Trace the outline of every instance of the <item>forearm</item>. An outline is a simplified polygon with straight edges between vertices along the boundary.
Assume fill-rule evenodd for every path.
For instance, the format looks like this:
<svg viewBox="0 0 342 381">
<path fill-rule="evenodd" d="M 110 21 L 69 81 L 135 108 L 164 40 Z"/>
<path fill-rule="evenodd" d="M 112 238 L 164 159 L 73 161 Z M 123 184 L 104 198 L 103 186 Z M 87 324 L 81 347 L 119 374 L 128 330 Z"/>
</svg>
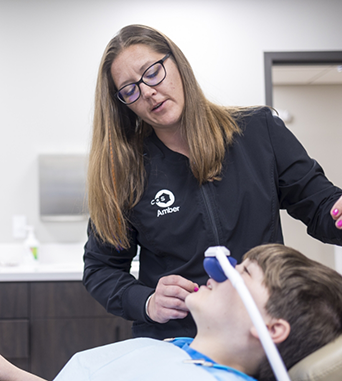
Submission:
<svg viewBox="0 0 342 381">
<path fill-rule="evenodd" d="M 137 248 L 132 232 L 132 244 L 130 248 L 126 250 L 119 250 L 110 244 L 102 242 L 96 238 L 92 230 L 88 227 L 88 241 L 85 246 L 83 283 L 90 294 L 109 312 L 115 315 L 131 320 L 138 320 L 135 312 L 131 313 L 131 308 L 140 310 L 138 306 L 132 304 L 142 305 L 141 310 L 145 310 L 143 306 L 144 302 L 141 298 L 146 298 L 151 293 L 150 289 L 144 291 L 145 286 L 140 282 L 136 280 L 134 276 L 130 274 L 130 269 L 132 260 L 136 254 Z M 144 295 L 139 292 L 142 291 Z"/>
<path fill-rule="evenodd" d="M 145 320 L 143 317 L 145 313 L 145 302 L 147 298 L 154 290 L 145 286 L 131 275 L 127 272 L 93 262 L 86 261 L 83 279 L 83 282 L 88 292 L 109 312 L 117 316 L 130 320 Z"/>
<path fill-rule="evenodd" d="M 331 215 L 331 209 L 336 202 L 342 195 L 342 190 L 331 183 L 326 177 L 323 170 L 319 164 L 309 156 L 303 147 L 292 133 L 286 128 L 281 120 L 268 116 L 269 133 L 275 159 L 276 169 L 278 176 L 278 196 L 281 209 L 286 209 L 291 216 L 302 221 L 308 228 L 308 233 L 312 236 L 326 243 L 342 245 L 342 235 L 341 230 L 337 229 L 334 221 Z"/>
<path fill-rule="evenodd" d="M 0 381 L 45 381 L 45 380 L 39 377 L 29 373 L 21 369 L 20 369 L 12 364 L 0 355 Z"/>
</svg>

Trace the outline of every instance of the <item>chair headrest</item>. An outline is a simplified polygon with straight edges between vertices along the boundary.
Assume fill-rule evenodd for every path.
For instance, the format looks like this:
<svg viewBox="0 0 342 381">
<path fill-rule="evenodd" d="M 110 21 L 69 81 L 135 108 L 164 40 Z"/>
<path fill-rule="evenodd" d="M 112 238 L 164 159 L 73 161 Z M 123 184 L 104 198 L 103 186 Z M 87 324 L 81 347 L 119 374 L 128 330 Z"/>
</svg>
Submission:
<svg viewBox="0 0 342 381">
<path fill-rule="evenodd" d="M 321 348 L 300 361 L 289 370 L 289 375 L 292 381 L 342 381 L 342 335 L 340 337 Z"/>
</svg>

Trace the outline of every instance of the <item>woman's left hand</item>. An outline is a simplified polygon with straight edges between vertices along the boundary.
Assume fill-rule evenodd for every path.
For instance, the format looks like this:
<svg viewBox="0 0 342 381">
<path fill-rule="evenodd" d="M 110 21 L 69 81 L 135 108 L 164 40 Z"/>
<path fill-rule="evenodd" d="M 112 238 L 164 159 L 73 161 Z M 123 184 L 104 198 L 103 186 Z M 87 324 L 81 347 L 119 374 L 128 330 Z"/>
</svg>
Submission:
<svg viewBox="0 0 342 381">
<path fill-rule="evenodd" d="M 342 229 L 342 195 L 336 203 L 335 203 L 330 212 L 332 217 L 336 222 L 335 221 L 335 225 L 338 229 Z"/>
</svg>

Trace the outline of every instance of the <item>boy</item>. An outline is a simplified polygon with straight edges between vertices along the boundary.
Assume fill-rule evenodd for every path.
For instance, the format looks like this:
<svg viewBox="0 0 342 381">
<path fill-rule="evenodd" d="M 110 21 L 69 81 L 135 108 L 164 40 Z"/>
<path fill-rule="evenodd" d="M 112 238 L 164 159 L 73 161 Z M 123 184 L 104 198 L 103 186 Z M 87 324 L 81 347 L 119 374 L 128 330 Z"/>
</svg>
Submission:
<svg viewBox="0 0 342 381">
<path fill-rule="evenodd" d="M 170 342 L 144 338 L 131 340 L 85 351 L 75 355 L 67 364 L 55 380 L 60 381 L 70 380 L 74 381 L 83 380 L 101 381 L 110 379 L 121 380 L 189 380 L 252 380 L 256 378 L 261 381 L 274 379 L 273 373 L 269 365 L 255 328 L 237 292 L 228 280 L 220 284 L 209 278 L 206 286 L 201 286 L 198 292 L 191 293 L 186 299 L 186 304 L 194 318 L 198 331 L 195 339 L 185 338 L 175 339 Z M 236 266 L 259 309 L 271 336 L 278 348 L 287 369 L 308 355 L 341 335 L 342 331 L 342 277 L 335 271 L 309 259 L 295 250 L 282 245 L 273 244 L 256 247 L 245 254 L 243 263 Z M 16 378 L 0 378 L 0 380 L 11 381 Z M 27 381 L 35 380 L 27 377 Z"/>
</svg>

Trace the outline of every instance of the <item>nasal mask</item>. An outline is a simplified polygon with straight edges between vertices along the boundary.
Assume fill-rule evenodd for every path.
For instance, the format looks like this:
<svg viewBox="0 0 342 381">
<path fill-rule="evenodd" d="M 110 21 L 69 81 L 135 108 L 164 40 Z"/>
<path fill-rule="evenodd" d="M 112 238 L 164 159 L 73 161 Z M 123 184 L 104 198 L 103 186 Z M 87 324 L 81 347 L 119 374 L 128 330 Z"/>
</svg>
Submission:
<svg viewBox="0 0 342 381">
<path fill-rule="evenodd" d="M 230 256 L 229 250 L 224 247 L 210 247 L 205 253 L 205 257 L 203 263 L 204 268 L 208 275 L 217 282 L 221 283 L 228 279 L 218 260 L 218 259 L 215 255 L 218 250 L 223 250 L 231 266 L 235 268 L 237 261 L 236 259 Z"/>
<path fill-rule="evenodd" d="M 239 272 L 235 268 L 237 263 L 236 259 L 230 256 L 230 252 L 226 247 L 221 246 L 209 247 L 205 252 L 205 256 L 203 264 L 205 270 L 209 276 L 217 282 L 221 283 L 228 279 L 229 279 L 232 284 L 239 294 L 259 335 L 260 340 L 267 356 L 276 378 L 279 381 L 290 381 L 288 374 L 281 357 L 277 349 L 270 336 L 265 324 L 257 307 Z"/>
</svg>

